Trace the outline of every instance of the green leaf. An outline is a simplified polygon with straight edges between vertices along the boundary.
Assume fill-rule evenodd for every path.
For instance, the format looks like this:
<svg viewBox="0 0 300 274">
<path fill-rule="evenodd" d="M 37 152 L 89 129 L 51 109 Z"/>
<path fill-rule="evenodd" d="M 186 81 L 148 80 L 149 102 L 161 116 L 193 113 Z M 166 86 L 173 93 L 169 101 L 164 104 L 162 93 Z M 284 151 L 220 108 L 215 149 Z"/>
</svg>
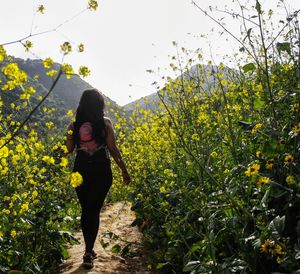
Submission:
<svg viewBox="0 0 300 274">
<path fill-rule="evenodd" d="M 255 10 L 256 9 L 259 14 L 262 14 L 261 5 L 258 0 L 256 2 Z"/>
<path fill-rule="evenodd" d="M 169 264 L 167 263 L 159 263 L 156 265 L 156 269 L 158 270 L 162 269 L 167 265 Z"/>
<path fill-rule="evenodd" d="M 254 102 L 254 108 L 258 110 L 259 110 L 265 107 L 265 102 L 259 97 L 257 97 Z"/>
<path fill-rule="evenodd" d="M 114 253 L 115 254 L 120 252 L 121 250 L 121 246 L 117 244 L 113 246 L 112 249 L 112 253 Z"/>
<path fill-rule="evenodd" d="M 102 247 L 105 249 L 106 248 L 110 245 L 109 244 L 108 242 L 104 242 L 102 239 L 100 242 Z"/>
<path fill-rule="evenodd" d="M 200 266 L 201 266 L 200 261 L 190 261 L 189 263 L 184 266 L 183 271 L 184 272 L 190 272 L 196 269 Z"/>
<path fill-rule="evenodd" d="M 256 68 L 256 67 L 253 63 L 249 63 L 245 65 L 242 67 L 242 68 L 245 73 L 249 72 L 253 72 Z"/>
<path fill-rule="evenodd" d="M 267 190 L 266 191 L 261 201 L 261 205 L 264 207 L 268 206 L 267 205 L 268 198 L 269 196 L 269 192 L 271 191 Z"/>
<path fill-rule="evenodd" d="M 279 240 L 282 233 L 284 229 L 285 225 L 285 216 L 279 217 L 281 216 L 277 216 L 270 222 L 269 226 L 270 232 L 274 239 Z"/>
<path fill-rule="evenodd" d="M 279 41 L 276 45 L 276 47 L 279 53 L 280 54 L 285 51 L 286 52 L 290 55 L 291 55 L 291 46 L 289 42 L 285 42 L 281 43 Z"/>
</svg>

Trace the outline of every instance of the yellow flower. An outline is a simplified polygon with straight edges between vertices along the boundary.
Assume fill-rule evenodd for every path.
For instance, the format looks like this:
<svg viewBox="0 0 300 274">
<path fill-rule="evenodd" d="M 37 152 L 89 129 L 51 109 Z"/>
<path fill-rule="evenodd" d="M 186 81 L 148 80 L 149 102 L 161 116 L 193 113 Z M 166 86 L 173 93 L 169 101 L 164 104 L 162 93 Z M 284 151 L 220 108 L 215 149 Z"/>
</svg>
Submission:
<svg viewBox="0 0 300 274">
<path fill-rule="evenodd" d="M 61 50 L 65 55 L 71 52 L 72 51 L 72 47 L 70 43 L 71 42 L 66 41 L 68 42 L 65 42 L 61 45 L 60 46 Z"/>
<path fill-rule="evenodd" d="M 80 173 L 78 172 L 74 172 L 71 174 L 70 181 L 71 186 L 75 188 L 81 185 L 83 181 L 83 179 Z"/>
<path fill-rule="evenodd" d="M 96 10 L 98 6 L 98 2 L 95 0 L 89 0 L 88 5 L 88 9 L 96 11 Z"/>
<path fill-rule="evenodd" d="M 300 123 L 299 123 L 293 127 L 292 131 L 297 134 L 300 132 Z"/>
<path fill-rule="evenodd" d="M 0 239 L 3 238 L 3 234 L 0 230 Z"/>
<path fill-rule="evenodd" d="M 269 250 L 270 245 L 271 247 L 272 241 L 271 243 L 270 239 L 266 239 L 268 240 L 265 240 L 264 244 L 262 244 L 261 249 L 261 253 L 267 253 Z"/>
<path fill-rule="evenodd" d="M 70 79 L 71 77 L 72 74 L 73 76 L 74 72 L 74 71 L 71 65 L 69 64 L 62 64 L 61 69 L 64 74 L 65 74 L 67 79 Z"/>
<path fill-rule="evenodd" d="M 28 211 L 29 207 L 28 203 L 23 203 L 25 204 L 22 204 L 21 208 L 21 212 L 25 212 Z"/>
<path fill-rule="evenodd" d="M 53 70 L 55 69 L 51 70 L 47 72 L 46 71 L 46 75 L 50 77 L 54 77 L 57 73 L 57 70 Z"/>
<path fill-rule="evenodd" d="M 88 67 L 84 66 L 81 66 L 79 69 L 79 75 L 83 75 L 81 76 L 86 77 L 90 75 L 91 73 L 91 72 Z"/>
<path fill-rule="evenodd" d="M 270 179 L 271 178 L 265 177 L 260 177 L 258 182 L 257 183 L 257 187 L 260 188 L 265 184 L 269 183 Z"/>
<path fill-rule="evenodd" d="M 16 151 L 19 153 L 23 153 L 25 150 L 24 146 L 22 144 L 18 144 L 16 147 Z"/>
<path fill-rule="evenodd" d="M 67 115 L 68 116 L 72 117 L 73 115 L 73 111 L 72 110 L 68 110 Z"/>
<path fill-rule="evenodd" d="M 4 209 L 3 208 L 2 213 L 8 215 L 10 214 L 10 210 L 8 209 Z"/>
<path fill-rule="evenodd" d="M 77 50 L 78 48 L 78 52 L 83 52 L 84 50 L 84 44 L 80 43 L 82 44 L 79 44 Z"/>
<path fill-rule="evenodd" d="M 45 156 L 41 159 L 48 164 L 54 164 L 55 163 L 55 159 L 53 157 L 47 156 Z"/>
<path fill-rule="evenodd" d="M 5 158 L 9 156 L 9 149 L 5 146 L 1 148 L 0 151 L 0 158 L 6 157 Z"/>
<path fill-rule="evenodd" d="M 15 238 L 17 236 L 17 232 L 15 230 L 11 230 L 10 234 L 12 238 Z"/>
<path fill-rule="evenodd" d="M 256 135 L 258 129 L 259 129 L 263 126 L 261 125 L 263 124 L 259 123 L 255 125 L 252 129 L 251 133 L 254 135 Z"/>
<path fill-rule="evenodd" d="M 287 253 L 282 250 L 282 246 L 278 244 L 277 244 L 269 239 L 267 239 L 262 245 L 260 250 L 261 253 L 265 253 L 269 254 L 273 256 L 277 256 L 279 257 L 279 261 L 277 257 L 277 260 L 278 262 L 281 261 L 282 257 L 281 259 L 280 256 L 285 254 Z"/>
<path fill-rule="evenodd" d="M 294 161 L 294 157 L 290 154 L 289 154 L 285 156 L 284 159 L 284 164 L 289 165 L 290 164 Z"/>
<path fill-rule="evenodd" d="M 266 164 L 265 168 L 266 166 L 266 169 L 272 169 L 274 163 L 274 159 L 270 159 L 268 160 L 267 160 Z"/>
<path fill-rule="evenodd" d="M 261 158 L 263 154 L 262 153 L 261 151 L 257 151 L 256 153 L 256 157 L 259 158 Z"/>
<path fill-rule="evenodd" d="M 248 167 L 246 171 L 245 170 L 245 175 L 249 177 L 249 176 L 253 176 L 258 174 L 260 167 L 260 165 L 256 163 Z"/>
<path fill-rule="evenodd" d="M 214 158 L 218 156 L 217 152 L 215 151 L 214 151 L 209 155 L 213 158 Z"/>
<path fill-rule="evenodd" d="M 39 5 L 38 10 L 37 8 L 37 12 L 42 13 L 40 14 L 44 14 L 45 9 L 44 5 Z"/>
<path fill-rule="evenodd" d="M 286 178 L 286 181 L 289 185 L 294 184 L 295 184 L 296 181 L 295 180 L 294 176 L 290 175 L 289 174 Z"/>
<path fill-rule="evenodd" d="M 0 47 L 0 63 L 5 59 L 6 53 L 6 52 L 3 46 L 1 44 Z"/>
<path fill-rule="evenodd" d="M 68 159 L 64 157 L 62 157 L 60 164 L 61 167 L 66 167 L 68 164 Z"/>
<path fill-rule="evenodd" d="M 35 189 L 32 193 L 32 197 L 35 199 L 38 195 L 38 193 Z"/>
<path fill-rule="evenodd" d="M 196 133 L 195 133 L 191 136 L 192 140 L 197 141 L 201 140 L 200 139 L 199 135 Z"/>
<path fill-rule="evenodd" d="M 29 49 L 33 46 L 33 43 L 31 41 L 27 40 L 28 41 L 24 41 L 26 42 L 22 45 L 25 47 L 25 51 L 27 51 L 28 53 Z"/>
<path fill-rule="evenodd" d="M 276 256 L 277 255 L 281 255 L 286 253 L 284 251 L 283 253 L 282 247 L 278 244 L 274 244 L 270 246 L 270 250 L 271 254 Z"/>
</svg>

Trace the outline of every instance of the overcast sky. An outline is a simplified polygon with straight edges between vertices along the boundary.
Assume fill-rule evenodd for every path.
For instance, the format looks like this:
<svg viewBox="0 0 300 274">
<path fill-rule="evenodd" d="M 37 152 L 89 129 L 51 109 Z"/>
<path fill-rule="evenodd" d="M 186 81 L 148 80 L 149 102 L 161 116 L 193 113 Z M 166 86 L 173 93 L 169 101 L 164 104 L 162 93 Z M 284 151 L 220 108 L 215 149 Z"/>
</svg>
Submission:
<svg viewBox="0 0 300 274">
<path fill-rule="evenodd" d="M 34 46 L 30 53 L 25 53 L 23 47 L 17 43 L 6 47 L 8 53 L 17 57 L 28 58 L 41 58 L 52 57 L 56 62 L 61 62 L 61 55 L 59 51 L 59 45 L 66 41 L 72 42 L 75 48 L 79 43 L 85 43 L 85 52 L 81 54 L 74 52 L 64 60 L 77 68 L 81 65 L 87 65 L 93 73 L 85 80 L 121 105 L 122 105 L 156 91 L 151 85 L 152 81 L 162 82 L 157 74 L 150 74 L 145 71 L 150 69 L 156 71 L 160 67 L 160 76 L 173 76 L 168 68 L 171 55 L 176 55 L 176 50 L 171 42 L 176 41 L 180 46 L 192 50 L 200 48 L 208 61 L 212 51 L 216 61 L 219 62 L 224 54 L 232 53 L 235 49 L 236 45 L 230 42 L 226 43 L 224 38 L 217 35 L 219 28 L 196 8 L 191 4 L 191 0 L 101 0 L 97 12 L 86 11 L 63 25 L 56 31 L 30 38 Z M 17 40 L 30 34 L 53 29 L 86 8 L 88 0 L 52 0 L 48 1 L 36 0 L 1 0 L 0 29 L 0 44 Z M 233 0 L 195 0 L 203 8 L 218 4 L 221 8 L 225 4 L 231 7 Z M 300 0 L 287 0 L 286 2 L 290 10 L 300 9 Z M 260 1 L 272 8 L 276 8 L 277 0 Z M 43 3 L 45 7 L 45 14 L 36 13 L 37 7 Z M 228 26 L 232 30 L 238 30 L 238 24 L 233 24 Z M 200 38 L 200 34 L 208 34 L 209 40 Z M 284 11 L 280 12 L 284 19 Z M 255 4 L 253 0 L 248 3 Z"/>
</svg>

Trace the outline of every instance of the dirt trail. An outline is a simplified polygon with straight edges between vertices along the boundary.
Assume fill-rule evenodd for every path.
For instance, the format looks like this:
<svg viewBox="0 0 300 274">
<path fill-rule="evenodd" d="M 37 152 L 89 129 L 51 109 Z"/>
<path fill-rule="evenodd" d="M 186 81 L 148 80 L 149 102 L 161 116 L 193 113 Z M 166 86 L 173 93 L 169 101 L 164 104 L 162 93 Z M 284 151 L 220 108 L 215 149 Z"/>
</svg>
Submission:
<svg viewBox="0 0 300 274">
<path fill-rule="evenodd" d="M 145 261 L 140 254 L 139 256 L 132 258 L 123 258 L 112 253 L 111 248 L 118 240 L 114 241 L 113 244 L 104 249 L 100 243 L 100 239 L 107 230 L 119 236 L 122 241 L 135 242 L 140 242 L 141 238 L 141 235 L 136 227 L 130 227 L 135 218 L 134 214 L 130 209 L 130 205 L 124 202 L 120 202 L 108 206 L 101 212 L 100 219 L 101 220 L 99 233 L 95 245 L 94 249 L 98 256 L 94 261 L 94 268 L 90 270 L 86 270 L 81 266 L 84 249 L 84 240 L 81 232 L 76 233 L 75 237 L 80 240 L 80 244 L 72 246 L 69 250 L 70 258 L 63 264 L 61 266 L 58 273 L 63 274 L 80 274 L 87 273 L 91 274 L 112 273 L 114 274 L 119 273 L 123 273 L 150 274 L 143 262 Z"/>
</svg>

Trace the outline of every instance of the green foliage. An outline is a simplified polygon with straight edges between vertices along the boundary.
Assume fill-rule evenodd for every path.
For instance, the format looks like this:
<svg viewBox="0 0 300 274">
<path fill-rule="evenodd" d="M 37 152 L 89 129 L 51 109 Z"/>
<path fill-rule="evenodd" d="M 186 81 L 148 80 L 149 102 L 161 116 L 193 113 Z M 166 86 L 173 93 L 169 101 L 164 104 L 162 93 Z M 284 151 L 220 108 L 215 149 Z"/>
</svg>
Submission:
<svg viewBox="0 0 300 274">
<path fill-rule="evenodd" d="M 237 69 L 230 69 L 223 64 L 214 67 L 211 63 L 190 67 L 190 56 L 186 55 L 186 65 L 183 56 L 172 66 L 178 77 L 174 79 L 169 78 L 164 88 L 157 93 L 162 105 L 155 112 L 137 107 L 129 119 L 131 127 L 125 119 L 120 121 L 120 133 L 124 138 L 120 146 L 134 180 L 129 190 L 137 217 L 134 224 L 139 226 L 144 235 L 144 244 L 150 250 L 149 259 L 157 270 L 163 273 L 181 272 L 202 273 L 297 273 L 299 265 L 299 219 L 300 199 L 299 136 L 300 132 L 299 105 L 300 100 L 299 79 L 299 50 L 297 12 L 292 15 L 283 29 L 278 31 L 276 38 L 266 36 L 269 32 L 266 26 L 265 14 L 260 3 L 256 1 L 254 14 L 250 10 L 248 19 L 254 20 L 259 29 L 245 29 L 247 35 L 242 47 L 250 54 L 241 58 Z M 271 46 L 265 47 L 266 42 L 271 40 Z M 193 63 L 202 63 L 201 57 Z M 187 54 L 182 48 L 181 55 Z M 205 84 L 209 78 L 211 84 Z"/>
</svg>

